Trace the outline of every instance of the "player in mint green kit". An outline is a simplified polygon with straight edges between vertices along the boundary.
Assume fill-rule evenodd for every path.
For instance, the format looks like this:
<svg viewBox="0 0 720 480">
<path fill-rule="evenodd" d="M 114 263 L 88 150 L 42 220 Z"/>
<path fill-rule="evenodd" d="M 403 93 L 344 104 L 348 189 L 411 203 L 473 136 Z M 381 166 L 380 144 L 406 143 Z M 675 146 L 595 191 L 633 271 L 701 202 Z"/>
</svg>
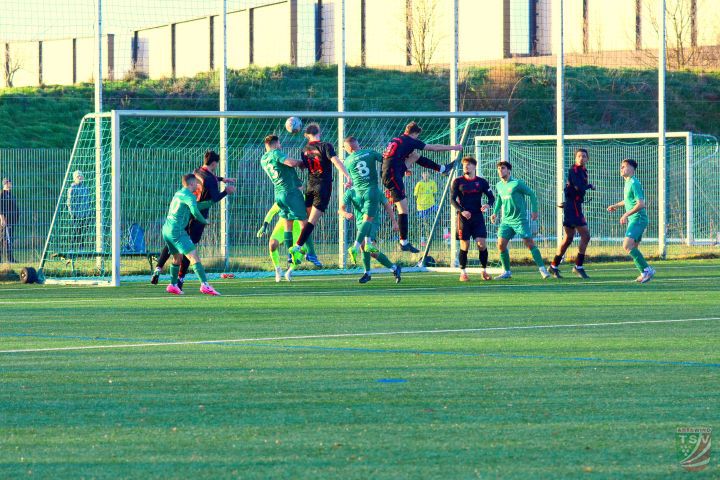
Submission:
<svg viewBox="0 0 720 480">
<path fill-rule="evenodd" d="M 634 159 L 625 159 L 621 162 L 620 173 L 625 180 L 624 193 L 624 200 L 607 207 L 608 212 L 612 212 L 624 206 L 625 212 L 620 219 L 621 225 L 627 225 L 623 246 L 625 250 L 631 257 L 640 274 L 635 280 L 640 283 L 647 283 L 652 279 L 656 272 L 647 262 L 638 248 L 644 232 L 648 225 L 648 217 L 645 207 L 645 200 L 643 188 L 635 174 L 638 164 Z"/>
<path fill-rule="evenodd" d="M 395 278 L 396 283 L 401 282 L 401 267 L 393 263 L 380 251 L 372 244 L 376 239 L 380 226 L 380 219 L 379 215 L 375 215 L 370 223 L 371 227 L 361 243 L 363 250 L 363 258 L 364 272 L 363 276 L 359 279 L 359 283 L 363 284 L 371 281 L 370 266 L 370 257 L 374 258 L 380 263 L 391 270 Z M 367 222 L 361 213 L 366 206 L 363 196 L 358 193 L 353 187 L 345 191 L 344 195 L 339 207 L 339 212 L 345 219 L 350 220 L 356 219 L 356 228 L 359 230 L 364 227 Z M 399 232 L 399 226 L 393 211 L 392 206 L 384 195 L 379 198 L 379 204 L 381 204 L 392 220 L 394 230 Z M 351 213 L 348 209 L 348 206 L 352 208 L 355 214 Z M 348 169 L 352 176 L 352 170 Z M 357 263 L 354 258 L 352 262 Z"/>
<path fill-rule="evenodd" d="M 176 192 L 171 202 L 166 220 L 162 228 L 162 235 L 169 252 L 173 257 L 173 263 L 170 268 L 171 276 L 171 282 L 167 289 L 168 293 L 180 295 L 184 293 L 177 285 L 180 266 L 184 255 L 190 260 L 190 264 L 201 281 L 200 291 L 205 294 L 216 296 L 220 295 L 209 283 L 195 246 L 186 230 L 191 215 L 197 221 L 203 224 L 207 224 L 207 219 L 201 214 L 200 210 L 209 208 L 213 204 L 211 200 L 198 203 L 194 194 L 198 187 L 198 182 L 194 174 L 187 174 L 182 177 L 183 188 Z"/>
<path fill-rule="evenodd" d="M 280 259 L 278 249 L 279 245 L 284 242 L 285 221 L 280 217 L 270 235 L 269 246 L 270 257 L 275 269 L 275 281 L 280 282 L 282 278 L 282 268 L 280 264 Z M 257 233 L 257 237 L 259 238 L 265 235 L 269 229 L 269 225 L 275 216 L 280 212 L 280 207 L 276 204 L 273 205 L 264 218 L 263 225 Z M 293 222 L 292 241 L 295 243 L 301 231 L 301 224 L 298 222 Z M 293 269 L 292 262 L 289 268 Z"/>
<path fill-rule="evenodd" d="M 509 242 L 515 235 L 519 236 L 530 251 L 533 259 L 538 267 L 542 277 L 546 278 L 550 277 L 540 252 L 534 242 L 527 216 L 526 196 L 530 198 L 531 206 L 531 218 L 536 221 L 538 217 L 538 206 L 536 193 L 523 181 L 511 176 L 512 165 L 506 161 L 502 161 L 497 164 L 498 173 L 501 180 L 496 184 L 497 200 L 494 206 L 494 212 L 490 219 L 494 224 L 502 211 L 502 219 L 498 229 L 498 248 L 500 252 L 500 259 L 504 272 L 496 277 L 496 279 L 511 279 L 510 262 L 508 247 Z"/>
<path fill-rule="evenodd" d="M 295 221 L 299 222 L 302 228 L 307 222 L 307 214 L 304 197 L 297 187 L 301 183 L 297 175 L 295 168 L 303 165 L 302 161 L 289 158 L 281 149 L 280 141 L 276 135 L 268 135 L 264 141 L 266 152 L 261 159 L 261 167 L 270 178 L 274 186 L 275 202 L 280 209 L 280 216 L 284 221 L 284 233 L 283 237 L 284 243 L 289 251 L 293 246 L 293 230 Z M 301 262 L 305 252 L 297 251 L 292 256 L 292 263 L 297 265 Z M 285 275 L 286 279 L 290 281 L 292 270 L 288 269 Z"/>
</svg>

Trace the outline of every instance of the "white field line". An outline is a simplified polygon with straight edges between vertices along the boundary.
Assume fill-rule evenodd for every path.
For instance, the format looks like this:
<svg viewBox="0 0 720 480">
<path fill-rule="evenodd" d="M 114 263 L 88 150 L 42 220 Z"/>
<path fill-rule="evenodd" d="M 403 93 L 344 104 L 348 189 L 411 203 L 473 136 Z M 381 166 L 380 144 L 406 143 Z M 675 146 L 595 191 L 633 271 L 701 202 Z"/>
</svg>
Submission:
<svg viewBox="0 0 720 480">
<path fill-rule="evenodd" d="M 238 294 L 229 294 L 218 297 L 216 301 L 225 298 L 273 297 L 281 295 L 308 293 L 314 296 L 330 296 L 348 294 L 359 294 L 372 292 L 374 294 L 408 292 L 444 291 L 459 288 L 452 286 L 430 287 L 394 287 L 370 289 L 357 288 L 340 290 L 306 292 L 299 289 L 283 290 L 282 287 L 288 284 L 282 283 L 277 286 L 279 291 Z M 75 304 L 105 302 L 112 300 L 112 297 L 86 298 L 76 297 L 57 300 L 50 300 L 44 301 L 37 299 L 28 300 L 24 299 L 4 300 L 0 301 L 0 305 L 30 305 Z M 544 288 L 553 287 L 559 284 L 554 280 L 549 280 L 541 284 L 510 283 L 512 280 L 504 280 L 495 282 L 462 286 L 475 291 L 490 288 Z M 132 306 L 134 301 L 146 301 L 166 299 L 170 301 L 181 301 L 182 299 L 195 301 L 202 296 L 196 293 L 192 285 L 188 285 L 188 290 L 194 294 L 179 296 L 166 295 L 118 298 L 122 302 Z M 597 285 L 617 284 L 634 285 L 628 288 L 646 288 L 638 284 L 633 280 L 575 281 L 571 285 L 578 287 Z M 716 281 L 718 277 L 687 277 L 654 279 L 651 284 L 656 284 L 685 282 L 689 280 L 706 281 Z M 293 287 L 302 287 L 304 282 L 300 281 L 293 284 Z M 87 291 L 82 288 L 78 291 Z M 160 287 L 155 287 L 160 291 Z"/>
<path fill-rule="evenodd" d="M 213 340 L 207 340 L 141 343 L 78 346 L 20 349 L 0 350 L 0 354 L 52 352 L 113 349 L 126 348 L 142 348 L 176 346 L 224 344 L 231 343 L 245 343 L 299 340 L 393 336 L 439 334 L 473 333 L 494 331 L 533 330 L 572 328 L 660 324 L 712 321 L 720 320 L 720 316 L 700 318 L 652 320 L 645 320 L 618 322 L 605 322 L 582 324 L 566 324 L 476 328 L 456 329 L 421 330 L 412 330 L 381 332 L 344 333 L 248 338 Z"/>
</svg>

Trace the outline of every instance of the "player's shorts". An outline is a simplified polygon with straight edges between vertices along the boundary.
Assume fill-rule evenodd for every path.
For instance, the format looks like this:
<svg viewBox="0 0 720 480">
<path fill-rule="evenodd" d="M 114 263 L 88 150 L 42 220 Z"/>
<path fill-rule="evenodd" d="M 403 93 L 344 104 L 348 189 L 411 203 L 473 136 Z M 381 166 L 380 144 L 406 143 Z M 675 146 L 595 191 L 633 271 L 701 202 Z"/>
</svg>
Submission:
<svg viewBox="0 0 720 480">
<path fill-rule="evenodd" d="M 631 238 L 637 242 L 639 242 L 642 240 L 642 236 L 648 225 L 648 222 L 644 220 L 632 220 L 628 222 L 626 231 L 625 236 Z"/>
<path fill-rule="evenodd" d="M 403 176 L 404 176 L 404 172 L 400 173 L 395 171 L 395 169 L 391 167 L 383 176 L 383 185 L 386 190 L 386 197 L 393 202 L 399 202 L 406 198 L 406 195 Z"/>
<path fill-rule="evenodd" d="M 498 228 L 498 238 L 502 238 L 510 240 L 516 236 L 516 235 L 524 239 L 528 238 L 532 238 L 531 230 L 529 224 L 527 220 L 521 222 L 505 223 L 501 223 Z"/>
<path fill-rule="evenodd" d="M 479 212 L 473 213 L 470 219 L 466 219 L 458 212 L 457 225 L 457 239 L 466 241 L 471 239 L 480 238 L 487 238 L 487 234 L 485 222 L 483 215 Z"/>
<path fill-rule="evenodd" d="M 297 189 L 293 189 L 288 191 L 280 193 L 276 193 L 275 201 L 280 208 L 279 217 L 290 220 L 307 220 L 307 213 L 304 202 L 302 193 Z"/>
<path fill-rule="evenodd" d="M 305 207 L 308 208 L 313 207 L 322 212 L 326 211 L 330 202 L 332 194 L 332 183 L 319 183 L 317 184 L 309 184 L 305 193 Z"/>
<path fill-rule="evenodd" d="M 168 249 L 168 251 L 171 255 L 180 254 L 187 255 L 197 248 L 186 231 L 179 233 L 172 232 L 172 231 L 163 227 L 162 232 L 163 239 Z"/>
<path fill-rule="evenodd" d="M 588 225 L 584 215 L 581 202 L 566 201 L 563 208 L 563 226 L 571 228 L 581 227 Z"/>
<path fill-rule="evenodd" d="M 378 221 L 371 222 L 372 226 L 371 230 L 368 235 L 368 236 L 373 243 L 377 240 L 377 236 L 380 228 L 380 225 Z M 360 230 L 364 222 L 361 218 L 356 219 L 356 228 L 358 232 Z"/>
<path fill-rule="evenodd" d="M 426 219 L 431 217 L 434 216 L 437 211 L 437 205 L 433 205 L 433 206 L 427 209 L 423 210 L 418 210 L 417 213 L 417 218 L 420 219 Z"/>
<path fill-rule="evenodd" d="M 379 188 L 370 188 L 360 194 L 361 212 L 360 219 L 364 215 L 366 215 L 373 218 L 377 217 L 379 209 L 379 204 L 381 192 L 380 192 Z"/>
<path fill-rule="evenodd" d="M 275 240 L 282 245 L 284 241 L 285 223 L 281 218 L 276 224 L 270 236 L 270 240 Z M 293 242 L 295 243 L 300 234 L 303 225 L 299 222 L 293 222 Z"/>
</svg>

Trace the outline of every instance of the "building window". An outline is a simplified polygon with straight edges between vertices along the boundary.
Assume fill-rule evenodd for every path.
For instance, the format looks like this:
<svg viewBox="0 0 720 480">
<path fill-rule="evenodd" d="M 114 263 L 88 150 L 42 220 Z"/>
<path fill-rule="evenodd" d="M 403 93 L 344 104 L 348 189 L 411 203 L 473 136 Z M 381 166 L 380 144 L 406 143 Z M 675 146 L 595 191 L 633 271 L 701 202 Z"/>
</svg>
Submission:
<svg viewBox="0 0 720 480">
<path fill-rule="evenodd" d="M 510 0 L 509 10 L 510 22 L 510 54 L 514 56 L 532 55 L 534 49 L 533 47 L 535 34 L 534 29 L 535 22 L 534 13 L 535 0 Z"/>
</svg>

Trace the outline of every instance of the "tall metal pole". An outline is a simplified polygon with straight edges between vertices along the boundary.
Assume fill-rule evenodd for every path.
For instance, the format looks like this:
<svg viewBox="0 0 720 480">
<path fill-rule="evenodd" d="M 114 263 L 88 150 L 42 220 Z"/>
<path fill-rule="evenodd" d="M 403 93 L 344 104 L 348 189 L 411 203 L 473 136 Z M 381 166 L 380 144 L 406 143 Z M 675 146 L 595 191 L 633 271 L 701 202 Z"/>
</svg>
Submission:
<svg viewBox="0 0 720 480">
<path fill-rule="evenodd" d="M 226 76 L 227 70 L 227 0 L 221 0 L 221 12 L 222 46 L 220 58 L 219 75 L 219 110 L 224 113 L 227 109 L 227 80 Z M 223 258 L 224 270 L 229 269 L 229 203 L 227 197 L 221 201 L 220 210 L 220 254 Z M 219 120 L 220 152 L 220 160 L 219 164 L 220 176 L 224 177 L 228 177 L 227 124 L 227 118 L 222 116 Z"/>
<path fill-rule="evenodd" d="M 564 200 L 563 192 L 564 180 L 564 27 L 563 23 L 564 17 L 564 0 L 558 0 L 558 12 L 553 19 L 556 29 L 555 41 L 556 61 L 556 179 L 556 205 L 560 205 Z M 563 215 L 561 209 L 555 209 L 556 213 L 556 224 L 557 246 L 561 245 L 563 232 Z"/>
<path fill-rule="evenodd" d="M 116 110 L 113 109 L 111 119 L 111 176 L 112 180 L 111 191 L 111 212 L 112 248 L 111 264 L 112 263 L 111 285 L 116 287 L 120 285 L 120 225 L 121 213 L 120 190 L 121 186 L 120 179 L 120 130 L 120 116 Z"/>
<path fill-rule="evenodd" d="M 667 215 L 666 186 L 666 122 L 665 99 L 666 63 L 666 0 L 658 0 L 660 23 L 659 33 L 658 64 L 658 254 L 661 258 L 665 258 L 666 254 L 666 221 Z"/>
<path fill-rule="evenodd" d="M 458 85 L 459 39 L 459 0 L 452 0 L 452 10 L 450 30 L 452 34 L 450 66 L 449 105 L 449 111 L 453 113 L 458 111 Z M 451 213 L 450 251 L 451 265 L 456 267 L 457 263 L 458 247 L 456 238 L 457 226 L 457 216 Z M 451 118 L 449 123 L 450 133 L 450 143 L 454 146 L 457 142 L 457 118 Z M 454 158 L 462 158 L 462 154 L 458 155 L 454 152 L 450 152 L 450 161 Z"/>
<path fill-rule="evenodd" d="M 335 3 L 337 11 L 335 29 L 336 60 L 338 72 L 338 85 L 337 104 L 338 112 L 345 112 L 345 63 L 346 59 L 345 10 L 346 5 L 345 0 L 340 0 Z M 346 240 L 345 223 L 344 218 L 339 217 L 338 230 L 338 264 L 340 268 L 345 268 L 346 264 L 345 247 Z M 337 151 L 341 160 L 344 160 L 343 144 L 345 136 L 345 119 L 339 116 L 337 125 L 338 139 Z M 337 191 L 339 203 L 344 195 L 344 180 L 340 174 Z"/>
<path fill-rule="evenodd" d="M 96 0 L 96 19 L 95 38 L 96 52 L 95 59 L 96 63 L 95 68 L 94 104 L 95 118 L 95 211 L 95 252 L 102 253 L 104 248 L 103 227 L 103 162 L 102 139 L 102 119 L 98 116 L 102 113 L 103 107 L 102 101 L 103 85 L 103 50 L 102 43 L 103 33 L 102 0 Z M 100 268 L 103 261 L 102 256 L 98 256 L 96 260 L 97 267 Z M 119 230 L 115 234 L 119 235 Z"/>
</svg>

